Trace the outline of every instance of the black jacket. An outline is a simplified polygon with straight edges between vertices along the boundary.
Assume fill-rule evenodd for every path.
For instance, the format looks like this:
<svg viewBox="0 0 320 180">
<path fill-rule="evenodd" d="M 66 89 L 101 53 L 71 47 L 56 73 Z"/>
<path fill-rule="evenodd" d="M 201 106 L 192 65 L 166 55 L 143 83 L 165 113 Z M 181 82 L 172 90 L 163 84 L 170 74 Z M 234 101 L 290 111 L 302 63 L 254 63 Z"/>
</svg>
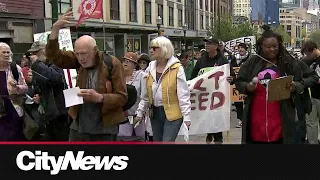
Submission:
<svg viewBox="0 0 320 180">
<path fill-rule="evenodd" d="M 288 144 L 294 143 L 295 124 L 296 118 L 296 111 L 294 102 L 294 98 L 298 95 L 302 93 L 305 87 L 304 86 L 302 77 L 302 73 L 297 61 L 290 56 L 283 57 L 283 62 L 281 66 L 279 64 L 280 76 L 289 75 L 293 75 L 296 86 L 296 92 L 292 94 L 292 98 L 285 100 L 280 101 L 280 109 L 282 121 L 283 143 Z M 244 63 L 240 69 L 238 76 L 235 82 L 236 87 L 241 94 L 246 94 L 245 105 L 243 116 L 242 137 L 242 143 L 252 143 L 250 132 L 251 106 L 251 102 L 254 94 L 247 92 L 247 86 L 263 67 L 265 63 L 263 60 L 256 56 L 252 56 Z"/>
<path fill-rule="evenodd" d="M 40 101 L 44 99 L 45 105 L 45 112 L 44 116 L 45 121 L 50 121 L 54 119 L 58 116 L 67 114 L 67 109 L 65 106 L 65 102 L 63 92 L 64 89 L 66 89 L 66 83 L 63 69 L 59 68 L 53 64 L 45 64 L 38 60 L 30 67 L 33 71 L 33 78 L 32 83 L 38 88 L 40 92 L 35 92 L 40 95 Z"/>
<path fill-rule="evenodd" d="M 301 94 L 300 95 L 300 99 L 297 98 L 296 106 L 297 105 L 301 105 L 303 106 L 303 110 L 302 114 L 310 114 L 312 110 L 312 105 L 308 88 L 313 87 L 316 85 L 319 80 L 319 77 L 315 71 L 309 67 L 306 63 L 302 61 L 298 61 L 298 63 L 302 71 L 303 75 L 303 80 L 305 88 L 303 93 Z"/>
<path fill-rule="evenodd" d="M 198 59 L 196 64 L 192 72 L 191 79 L 193 79 L 197 77 L 199 72 L 202 68 L 218 66 L 221 66 L 229 63 L 229 62 L 226 58 L 226 57 L 221 54 L 222 53 L 218 51 L 218 54 L 213 58 L 209 58 L 208 54 L 203 55 L 202 57 Z M 235 80 L 235 74 L 231 65 L 230 66 L 230 74 Z"/>
</svg>

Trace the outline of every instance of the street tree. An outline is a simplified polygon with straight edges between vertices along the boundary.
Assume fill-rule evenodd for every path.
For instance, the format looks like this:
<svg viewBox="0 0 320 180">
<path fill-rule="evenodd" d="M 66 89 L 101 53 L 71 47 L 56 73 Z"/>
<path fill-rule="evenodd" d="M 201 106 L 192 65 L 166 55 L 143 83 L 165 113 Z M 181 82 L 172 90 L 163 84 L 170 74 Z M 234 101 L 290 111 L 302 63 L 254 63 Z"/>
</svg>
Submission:
<svg viewBox="0 0 320 180">
<path fill-rule="evenodd" d="M 230 16 L 225 16 L 220 18 L 220 28 L 218 24 L 218 19 L 215 19 L 215 23 L 213 27 L 210 28 L 209 26 L 208 35 L 220 40 L 224 41 L 224 42 L 232 40 L 238 38 L 247 36 L 251 36 L 256 35 L 256 32 L 252 25 L 248 22 L 246 22 L 239 24 L 233 24 L 232 19 Z"/>
<path fill-rule="evenodd" d="M 284 43 L 290 43 L 290 39 L 291 40 L 289 35 L 286 31 L 284 27 L 280 25 L 281 26 L 279 26 L 273 30 L 282 36 Z"/>
<path fill-rule="evenodd" d="M 311 40 L 317 43 L 319 47 L 320 45 L 320 30 L 314 30 L 310 35 L 310 40 Z"/>
</svg>

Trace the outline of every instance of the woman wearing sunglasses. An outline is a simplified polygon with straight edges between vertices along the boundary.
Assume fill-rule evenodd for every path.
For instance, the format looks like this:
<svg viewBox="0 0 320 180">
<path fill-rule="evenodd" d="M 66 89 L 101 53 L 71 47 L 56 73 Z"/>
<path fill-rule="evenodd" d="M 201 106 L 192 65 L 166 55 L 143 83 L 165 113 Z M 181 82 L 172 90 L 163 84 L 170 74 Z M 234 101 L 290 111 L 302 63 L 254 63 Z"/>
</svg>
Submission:
<svg viewBox="0 0 320 180">
<path fill-rule="evenodd" d="M 183 122 L 188 128 L 191 123 L 190 114 L 191 110 L 190 95 L 184 71 L 183 67 L 178 59 L 174 55 L 174 49 L 170 40 L 165 37 L 158 37 L 151 41 L 151 51 L 152 57 L 156 61 L 152 61 L 147 69 L 148 73 L 145 80 L 146 87 L 142 88 L 142 98 L 138 108 L 136 121 L 140 121 L 148 108 L 153 134 L 153 140 L 155 141 L 170 142 L 175 141 L 182 124 Z"/>
</svg>

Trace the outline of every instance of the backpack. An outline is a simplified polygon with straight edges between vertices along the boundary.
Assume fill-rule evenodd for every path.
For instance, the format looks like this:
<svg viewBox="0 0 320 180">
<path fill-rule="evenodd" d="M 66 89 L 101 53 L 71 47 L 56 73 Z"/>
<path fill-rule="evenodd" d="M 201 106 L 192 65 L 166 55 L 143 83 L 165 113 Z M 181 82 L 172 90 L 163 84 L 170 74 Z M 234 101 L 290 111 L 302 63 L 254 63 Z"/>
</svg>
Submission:
<svg viewBox="0 0 320 180">
<path fill-rule="evenodd" d="M 137 91 L 135 87 L 135 86 L 127 84 L 126 83 L 127 89 L 127 96 L 128 98 L 126 104 L 122 107 L 123 109 L 123 111 L 127 111 L 129 109 L 136 103 L 137 99 Z M 109 74 L 107 78 L 111 83 L 112 84 L 113 84 L 112 79 L 112 75 L 111 77 L 113 67 L 112 56 L 107 53 L 104 53 L 104 62 L 108 69 L 108 74 Z M 113 88 L 113 85 L 112 86 Z"/>
</svg>

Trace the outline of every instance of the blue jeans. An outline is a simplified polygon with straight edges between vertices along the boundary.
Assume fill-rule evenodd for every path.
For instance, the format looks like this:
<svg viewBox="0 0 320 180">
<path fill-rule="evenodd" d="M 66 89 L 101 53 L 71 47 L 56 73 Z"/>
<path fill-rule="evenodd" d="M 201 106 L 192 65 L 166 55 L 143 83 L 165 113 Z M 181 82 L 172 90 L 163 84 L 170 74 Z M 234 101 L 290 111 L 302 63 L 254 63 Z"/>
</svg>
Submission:
<svg viewBox="0 0 320 180">
<path fill-rule="evenodd" d="M 153 107 L 153 116 L 151 119 L 150 117 L 153 134 L 153 141 L 160 142 L 173 142 L 175 141 L 178 134 L 181 126 L 183 122 L 183 119 L 173 120 L 175 121 L 168 121 L 166 117 L 165 112 L 163 107 Z"/>
</svg>

